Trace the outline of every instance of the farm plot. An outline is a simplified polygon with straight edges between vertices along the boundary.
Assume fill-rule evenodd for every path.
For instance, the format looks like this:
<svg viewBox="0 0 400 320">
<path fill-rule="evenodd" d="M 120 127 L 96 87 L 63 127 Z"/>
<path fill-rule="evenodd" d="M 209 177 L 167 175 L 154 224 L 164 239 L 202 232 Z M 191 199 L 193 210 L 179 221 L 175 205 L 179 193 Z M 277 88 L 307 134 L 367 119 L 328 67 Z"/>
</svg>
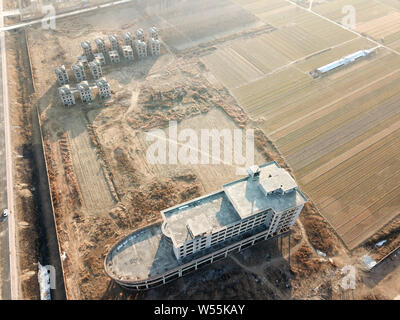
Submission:
<svg viewBox="0 0 400 320">
<path fill-rule="evenodd" d="M 162 37 L 165 42 L 179 50 L 195 46 L 203 42 L 211 41 L 215 39 L 242 31 L 248 28 L 260 26 L 264 24 L 251 13 L 238 5 L 228 0 L 207 0 L 203 1 L 172 1 L 171 4 L 165 7 L 159 7 L 159 0 L 157 5 L 151 6 L 147 5 L 146 11 L 149 16 L 155 16 L 155 22 L 162 30 Z"/>
<path fill-rule="evenodd" d="M 263 74 L 260 70 L 255 67 L 243 57 L 230 48 L 225 48 L 219 50 L 211 55 L 205 56 L 202 60 L 211 70 L 214 74 L 223 84 L 229 88 L 233 88 L 242 85 L 259 77 Z"/>
<path fill-rule="evenodd" d="M 400 11 L 398 2 L 396 4 L 391 1 L 383 2 L 385 1 L 376 1 L 354 0 L 350 1 L 346 0 L 339 0 L 331 2 L 326 2 L 313 8 L 314 11 L 337 22 L 341 22 L 345 14 L 342 13 L 342 9 L 346 6 L 351 6 L 354 8 L 355 12 L 356 31 L 369 36 L 378 41 L 382 41 L 385 45 L 390 45 L 392 41 L 399 39 L 400 29 Z"/>
<path fill-rule="evenodd" d="M 85 121 L 82 115 L 73 117 L 65 123 L 65 129 L 68 135 L 71 146 L 72 161 L 74 167 L 74 171 L 77 177 L 78 183 L 83 196 L 83 205 L 89 212 L 97 214 L 113 207 L 114 203 L 108 184 L 105 178 L 105 174 L 101 165 L 97 157 L 96 150 L 92 145 Z"/>
<path fill-rule="evenodd" d="M 363 23 L 384 16 L 394 10 L 388 6 L 383 4 L 379 1 L 353 0 L 336 0 L 318 4 L 313 6 L 313 11 L 314 11 L 320 14 L 337 22 L 342 22 L 343 17 L 347 15 L 350 11 L 346 11 L 344 14 L 342 11 L 346 6 L 351 6 L 355 9 L 357 28 L 359 23 Z"/>
<path fill-rule="evenodd" d="M 317 68 L 337 60 L 345 56 L 360 50 L 366 49 L 370 49 L 376 47 L 376 44 L 364 38 L 356 38 L 332 48 L 328 49 L 297 63 L 296 64 L 296 68 L 304 72 L 309 72 Z"/>
<path fill-rule="evenodd" d="M 381 48 L 375 56 L 321 78 L 313 79 L 298 70 L 310 66 L 309 61 L 303 61 L 271 76 L 235 89 L 233 93 L 252 118 L 263 121 L 261 126 L 266 133 L 276 144 L 294 171 L 296 177 L 303 189 L 313 200 L 321 212 L 335 229 L 349 248 L 355 248 L 399 213 L 400 207 L 398 199 L 400 195 L 399 175 L 400 137 L 400 69 L 393 68 L 400 65 L 400 57 Z M 348 43 L 350 49 L 364 42 L 360 38 Z"/>
</svg>

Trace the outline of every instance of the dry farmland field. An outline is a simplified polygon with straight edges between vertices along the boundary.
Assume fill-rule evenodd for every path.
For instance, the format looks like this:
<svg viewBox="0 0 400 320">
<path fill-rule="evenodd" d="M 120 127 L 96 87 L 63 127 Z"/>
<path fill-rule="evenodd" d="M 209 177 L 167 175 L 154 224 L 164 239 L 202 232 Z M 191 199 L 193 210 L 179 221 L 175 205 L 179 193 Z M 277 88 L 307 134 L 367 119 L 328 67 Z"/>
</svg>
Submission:
<svg viewBox="0 0 400 320">
<path fill-rule="evenodd" d="M 358 246 L 400 213 L 399 157 L 400 119 L 400 53 L 392 50 L 394 42 L 388 42 L 388 48 L 381 47 L 374 36 L 395 38 L 400 32 L 399 18 L 400 11 L 385 1 L 349 1 L 356 8 L 358 20 L 356 31 L 366 32 L 370 38 L 343 29 L 335 23 L 341 16 L 341 9 L 346 1 L 315 2 L 314 11 L 334 21 L 328 21 L 287 1 L 273 1 L 266 4 L 261 1 L 236 1 L 265 21 L 279 30 L 247 42 L 249 50 L 241 48 L 238 52 L 262 72 L 262 76 L 254 75 L 252 80 L 248 80 L 249 75 L 234 84 L 228 83 L 229 73 L 220 72 L 219 65 L 209 63 L 210 67 L 231 92 L 252 119 L 259 121 L 262 129 L 276 145 L 294 171 L 297 180 L 348 247 L 352 249 Z M 370 48 L 376 49 L 373 55 L 352 65 L 315 79 L 310 76 L 308 72 L 356 51 Z M 207 63 L 215 57 L 209 56 L 202 59 Z M 277 63 L 273 56 L 279 56 L 281 60 Z M 274 49 L 268 50 L 267 45 Z"/>
</svg>

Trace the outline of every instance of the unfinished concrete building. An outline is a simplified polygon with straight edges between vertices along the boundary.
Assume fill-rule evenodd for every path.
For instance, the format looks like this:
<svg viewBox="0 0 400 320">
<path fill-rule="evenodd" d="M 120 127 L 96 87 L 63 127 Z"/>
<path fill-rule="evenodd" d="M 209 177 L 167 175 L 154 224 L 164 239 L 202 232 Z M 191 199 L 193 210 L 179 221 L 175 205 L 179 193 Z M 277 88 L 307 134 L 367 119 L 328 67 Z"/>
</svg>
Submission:
<svg viewBox="0 0 400 320">
<path fill-rule="evenodd" d="M 57 89 L 61 100 L 64 106 L 67 107 L 71 106 L 75 104 L 75 98 L 73 93 L 69 85 L 65 85 Z"/>
<path fill-rule="evenodd" d="M 111 63 L 116 64 L 114 63 L 119 63 L 120 61 L 120 59 L 118 51 L 114 50 L 112 50 L 108 52 Z"/>
<path fill-rule="evenodd" d="M 152 38 L 156 40 L 160 39 L 159 38 L 158 32 L 157 28 L 153 26 L 153 27 L 150 28 L 149 31 L 150 38 Z"/>
<path fill-rule="evenodd" d="M 103 53 L 101 52 L 97 53 L 95 53 L 94 56 L 94 60 L 98 61 L 100 64 L 101 65 L 105 65 L 106 63 L 105 57 Z"/>
<path fill-rule="evenodd" d="M 127 46 L 133 47 L 133 37 L 131 33 L 129 32 L 125 32 L 124 34 L 123 32 L 123 37 L 124 45 Z"/>
<path fill-rule="evenodd" d="M 80 96 L 82 102 L 92 102 L 94 99 L 91 89 L 87 81 L 81 81 L 77 86 Z"/>
<path fill-rule="evenodd" d="M 123 287 L 139 290 L 144 290 L 162 285 L 216 261 L 226 258 L 228 254 L 240 251 L 261 241 L 290 234 L 289 229 L 296 221 L 307 199 L 298 188 L 296 183 L 289 173 L 273 161 L 263 165 L 249 168 L 247 177 L 235 181 L 224 185 L 221 190 L 165 210 L 161 211 L 163 222 L 146 227 L 136 231 L 119 241 L 108 253 L 105 260 L 105 271 L 115 281 Z"/>
<path fill-rule="evenodd" d="M 87 57 L 88 61 L 94 60 L 93 59 L 94 57 L 92 49 L 90 42 L 91 41 L 86 40 L 82 42 L 81 41 L 81 46 L 83 50 L 83 54 Z"/>
<path fill-rule="evenodd" d="M 86 78 L 86 77 L 84 65 L 80 62 L 76 63 L 78 64 L 72 65 L 72 69 L 77 82 L 81 82 L 87 79 Z"/>
<path fill-rule="evenodd" d="M 88 61 L 89 62 L 86 56 L 87 55 L 82 55 L 78 57 L 77 62 L 80 63 L 85 67 L 89 66 L 88 65 Z"/>
<path fill-rule="evenodd" d="M 102 70 L 100 62 L 96 60 L 94 60 L 89 63 L 89 67 L 91 71 L 93 78 L 94 79 L 96 80 L 101 78 L 102 76 Z"/>
<path fill-rule="evenodd" d="M 145 37 L 143 29 L 139 28 L 141 29 L 137 29 L 135 32 L 135 35 L 137 39 L 144 42 L 145 41 Z"/>
<path fill-rule="evenodd" d="M 100 37 L 95 39 L 96 46 L 99 53 L 103 53 L 103 55 L 105 55 L 107 51 L 106 44 L 103 38 Z"/>
<path fill-rule="evenodd" d="M 111 97 L 111 91 L 109 83 L 107 82 L 105 78 L 102 78 L 96 81 L 96 85 L 98 89 L 100 98 L 102 99 L 106 99 L 110 97 Z"/>
<path fill-rule="evenodd" d="M 122 46 L 122 49 L 123 55 L 126 60 L 133 61 L 134 59 L 134 55 L 133 50 L 131 46 Z"/>
<path fill-rule="evenodd" d="M 139 59 L 145 58 L 147 55 L 147 47 L 146 43 L 140 40 L 135 40 L 135 45 L 136 53 Z"/>
<path fill-rule="evenodd" d="M 67 84 L 69 81 L 69 79 L 68 74 L 64 65 L 61 66 L 56 68 L 55 69 L 55 73 L 57 77 L 58 84 L 61 85 Z"/>
<path fill-rule="evenodd" d="M 159 56 L 160 54 L 160 41 L 156 39 L 152 38 L 150 38 L 149 43 L 149 49 L 151 56 Z"/>
<path fill-rule="evenodd" d="M 119 40 L 117 36 L 117 35 L 113 34 L 115 35 L 110 35 L 109 38 L 110 43 L 111 47 L 111 50 L 119 52 L 120 48 L 120 45 Z"/>
</svg>

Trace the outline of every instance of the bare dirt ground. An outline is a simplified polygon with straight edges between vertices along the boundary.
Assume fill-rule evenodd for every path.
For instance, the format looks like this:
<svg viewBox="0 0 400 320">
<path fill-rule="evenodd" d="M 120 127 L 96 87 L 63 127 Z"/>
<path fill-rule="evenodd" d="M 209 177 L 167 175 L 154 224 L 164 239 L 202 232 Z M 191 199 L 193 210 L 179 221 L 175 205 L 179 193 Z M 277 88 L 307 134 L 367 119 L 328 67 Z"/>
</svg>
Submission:
<svg viewBox="0 0 400 320">
<path fill-rule="evenodd" d="M 217 299 L 288 299 L 394 298 L 395 290 L 385 291 L 391 279 L 398 279 L 400 270 L 395 267 L 398 260 L 388 261 L 377 274 L 361 272 L 358 256 L 354 256 L 346 250 L 336 235 L 311 203 L 307 205 L 293 230 L 289 266 L 288 240 L 263 242 L 234 256 L 164 287 L 142 293 L 124 291 L 108 279 L 103 270 L 103 261 L 106 253 L 115 242 L 136 228 L 150 224 L 160 219 L 159 210 L 219 189 L 221 184 L 237 178 L 235 165 L 223 164 L 207 167 L 197 164 L 183 166 L 151 164 L 145 154 L 149 144 L 147 140 L 149 129 L 161 128 L 167 134 L 169 121 L 177 121 L 179 130 L 191 128 L 197 133 L 201 129 L 255 129 L 255 164 L 274 160 L 289 170 L 280 153 L 254 122 L 250 120 L 231 95 L 215 78 L 200 60 L 200 56 L 213 50 L 212 42 L 176 54 L 163 42 L 162 56 L 128 65 L 104 66 L 104 75 L 110 83 L 113 93 L 112 98 L 105 102 L 97 100 L 87 106 L 78 101 L 74 107 L 66 109 L 59 102 L 53 68 L 64 63 L 68 70 L 80 52 L 80 42 L 84 39 L 94 40 L 98 36 L 122 31 L 119 27 L 129 23 L 133 32 L 135 25 L 125 12 L 112 9 L 106 14 L 105 25 L 93 27 L 98 21 L 92 18 L 61 21 L 62 29 L 42 31 L 31 27 L 28 33 L 28 44 L 30 49 L 36 90 L 32 103 L 40 106 L 51 191 L 55 212 L 61 252 L 67 254 L 63 264 L 67 297 L 71 299 L 155 299 L 159 298 L 178 299 L 196 298 Z M 340 286 L 344 276 L 341 271 L 345 265 L 352 265 L 357 269 L 356 288 L 349 293 Z M 13 66 L 21 66 L 21 61 L 12 61 Z M 325 252 L 325 257 L 318 255 L 316 249 Z"/>
<path fill-rule="evenodd" d="M 28 55 L 26 54 L 25 37 L 23 31 L 6 35 L 7 45 L 7 53 L 8 75 L 10 109 L 12 133 L 11 139 L 14 157 L 13 161 L 14 169 L 14 173 L 15 211 L 16 215 L 15 219 L 16 225 L 17 265 L 19 276 L 19 289 L 20 297 L 24 299 L 37 299 L 39 296 L 39 291 L 37 279 L 37 263 L 39 260 L 39 223 L 37 215 L 38 211 L 36 198 L 34 187 L 36 178 L 33 171 L 32 128 L 32 113 L 31 96 L 34 92 L 30 75 Z"/>
</svg>

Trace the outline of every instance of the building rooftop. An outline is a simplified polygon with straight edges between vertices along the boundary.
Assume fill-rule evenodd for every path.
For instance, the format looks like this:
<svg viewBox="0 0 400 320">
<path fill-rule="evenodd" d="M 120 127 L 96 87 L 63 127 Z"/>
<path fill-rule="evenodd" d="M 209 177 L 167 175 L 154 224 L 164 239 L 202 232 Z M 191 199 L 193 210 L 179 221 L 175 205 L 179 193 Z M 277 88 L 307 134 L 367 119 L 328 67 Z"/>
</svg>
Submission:
<svg viewBox="0 0 400 320">
<path fill-rule="evenodd" d="M 287 171 L 282 168 L 275 162 L 270 162 L 260 167 L 259 177 L 253 178 L 249 176 L 225 185 L 222 188 L 242 220 L 249 216 L 270 208 L 277 212 L 281 212 L 293 207 L 301 205 L 305 203 L 306 199 L 302 193 L 297 188 L 297 184 Z"/>
<path fill-rule="evenodd" d="M 172 246 L 165 237 L 163 237 L 160 225 L 158 224 L 140 230 L 133 233 L 119 243 L 110 253 L 107 259 L 106 264 L 108 272 L 119 275 L 122 278 L 134 280 L 142 280 L 159 274 L 178 266 L 179 264 L 174 254 Z"/>
<path fill-rule="evenodd" d="M 171 242 L 171 239 L 177 248 L 186 241 L 198 236 L 214 232 L 256 213 L 270 208 L 277 212 L 302 205 L 307 201 L 304 195 L 299 191 L 293 178 L 275 162 L 271 162 L 259 167 L 253 166 L 249 171 L 249 176 L 225 185 L 222 190 L 167 209 L 161 212 L 164 222 L 134 232 L 115 245 L 106 258 L 105 265 L 107 273 L 121 280 L 139 281 L 152 278 L 178 267 L 181 264 L 227 246 L 232 241 L 238 241 L 233 238 L 195 253 L 180 261 L 176 259 Z M 267 228 L 265 223 L 248 232 L 259 232 Z M 247 233 L 240 236 L 247 237 Z"/>
<path fill-rule="evenodd" d="M 180 246 L 185 242 L 197 236 L 207 234 L 226 226 L 240 219 L 238 215 L 223 191 L 222 191 L 202 197 L 193 200 L 168 209 L 161 212 L 164 218 L 164 230 L 171 238 L 175 245 Z"/>
<path fill-rule="evenodd" d="M 181 265 L 193 260 L 221 249 L 252 234 L 255 234 L 265 230 L 266 226 L 262 225 L 247 233 L 241 235 L 236 238 L 231 238 L 216 245 L 195 253 L 194 254 L 179 261 L 176 259 L 172 246 L 164 235 L 160 224 L 156 224 L 132 233 L 117 243 L 106 256 L 105 265 L 105 269 L 108 274 L 123 281 L 141 281 L 157 277 L 161 274 L 171 271 Z"/>
<path fill-rule="evenodd" d="M 164 218 L 165 224 L 165 231 L 174 243 L 178 247 L 197 236 L 215 232 L 239 220 L 270 208 L 277 212 L 281 212 L 294 207 L 304 204 L 307 200 L 304 196 L 297 188 L 297 184 L 287 171 L 282 168 L 275 162 L 270 162 L 255 169 L 257 177 L 249 176 L 225 185 L 221 191 L 199 198 L 193 200 L 165 210 L 161 212 Z"/>
</svg>

